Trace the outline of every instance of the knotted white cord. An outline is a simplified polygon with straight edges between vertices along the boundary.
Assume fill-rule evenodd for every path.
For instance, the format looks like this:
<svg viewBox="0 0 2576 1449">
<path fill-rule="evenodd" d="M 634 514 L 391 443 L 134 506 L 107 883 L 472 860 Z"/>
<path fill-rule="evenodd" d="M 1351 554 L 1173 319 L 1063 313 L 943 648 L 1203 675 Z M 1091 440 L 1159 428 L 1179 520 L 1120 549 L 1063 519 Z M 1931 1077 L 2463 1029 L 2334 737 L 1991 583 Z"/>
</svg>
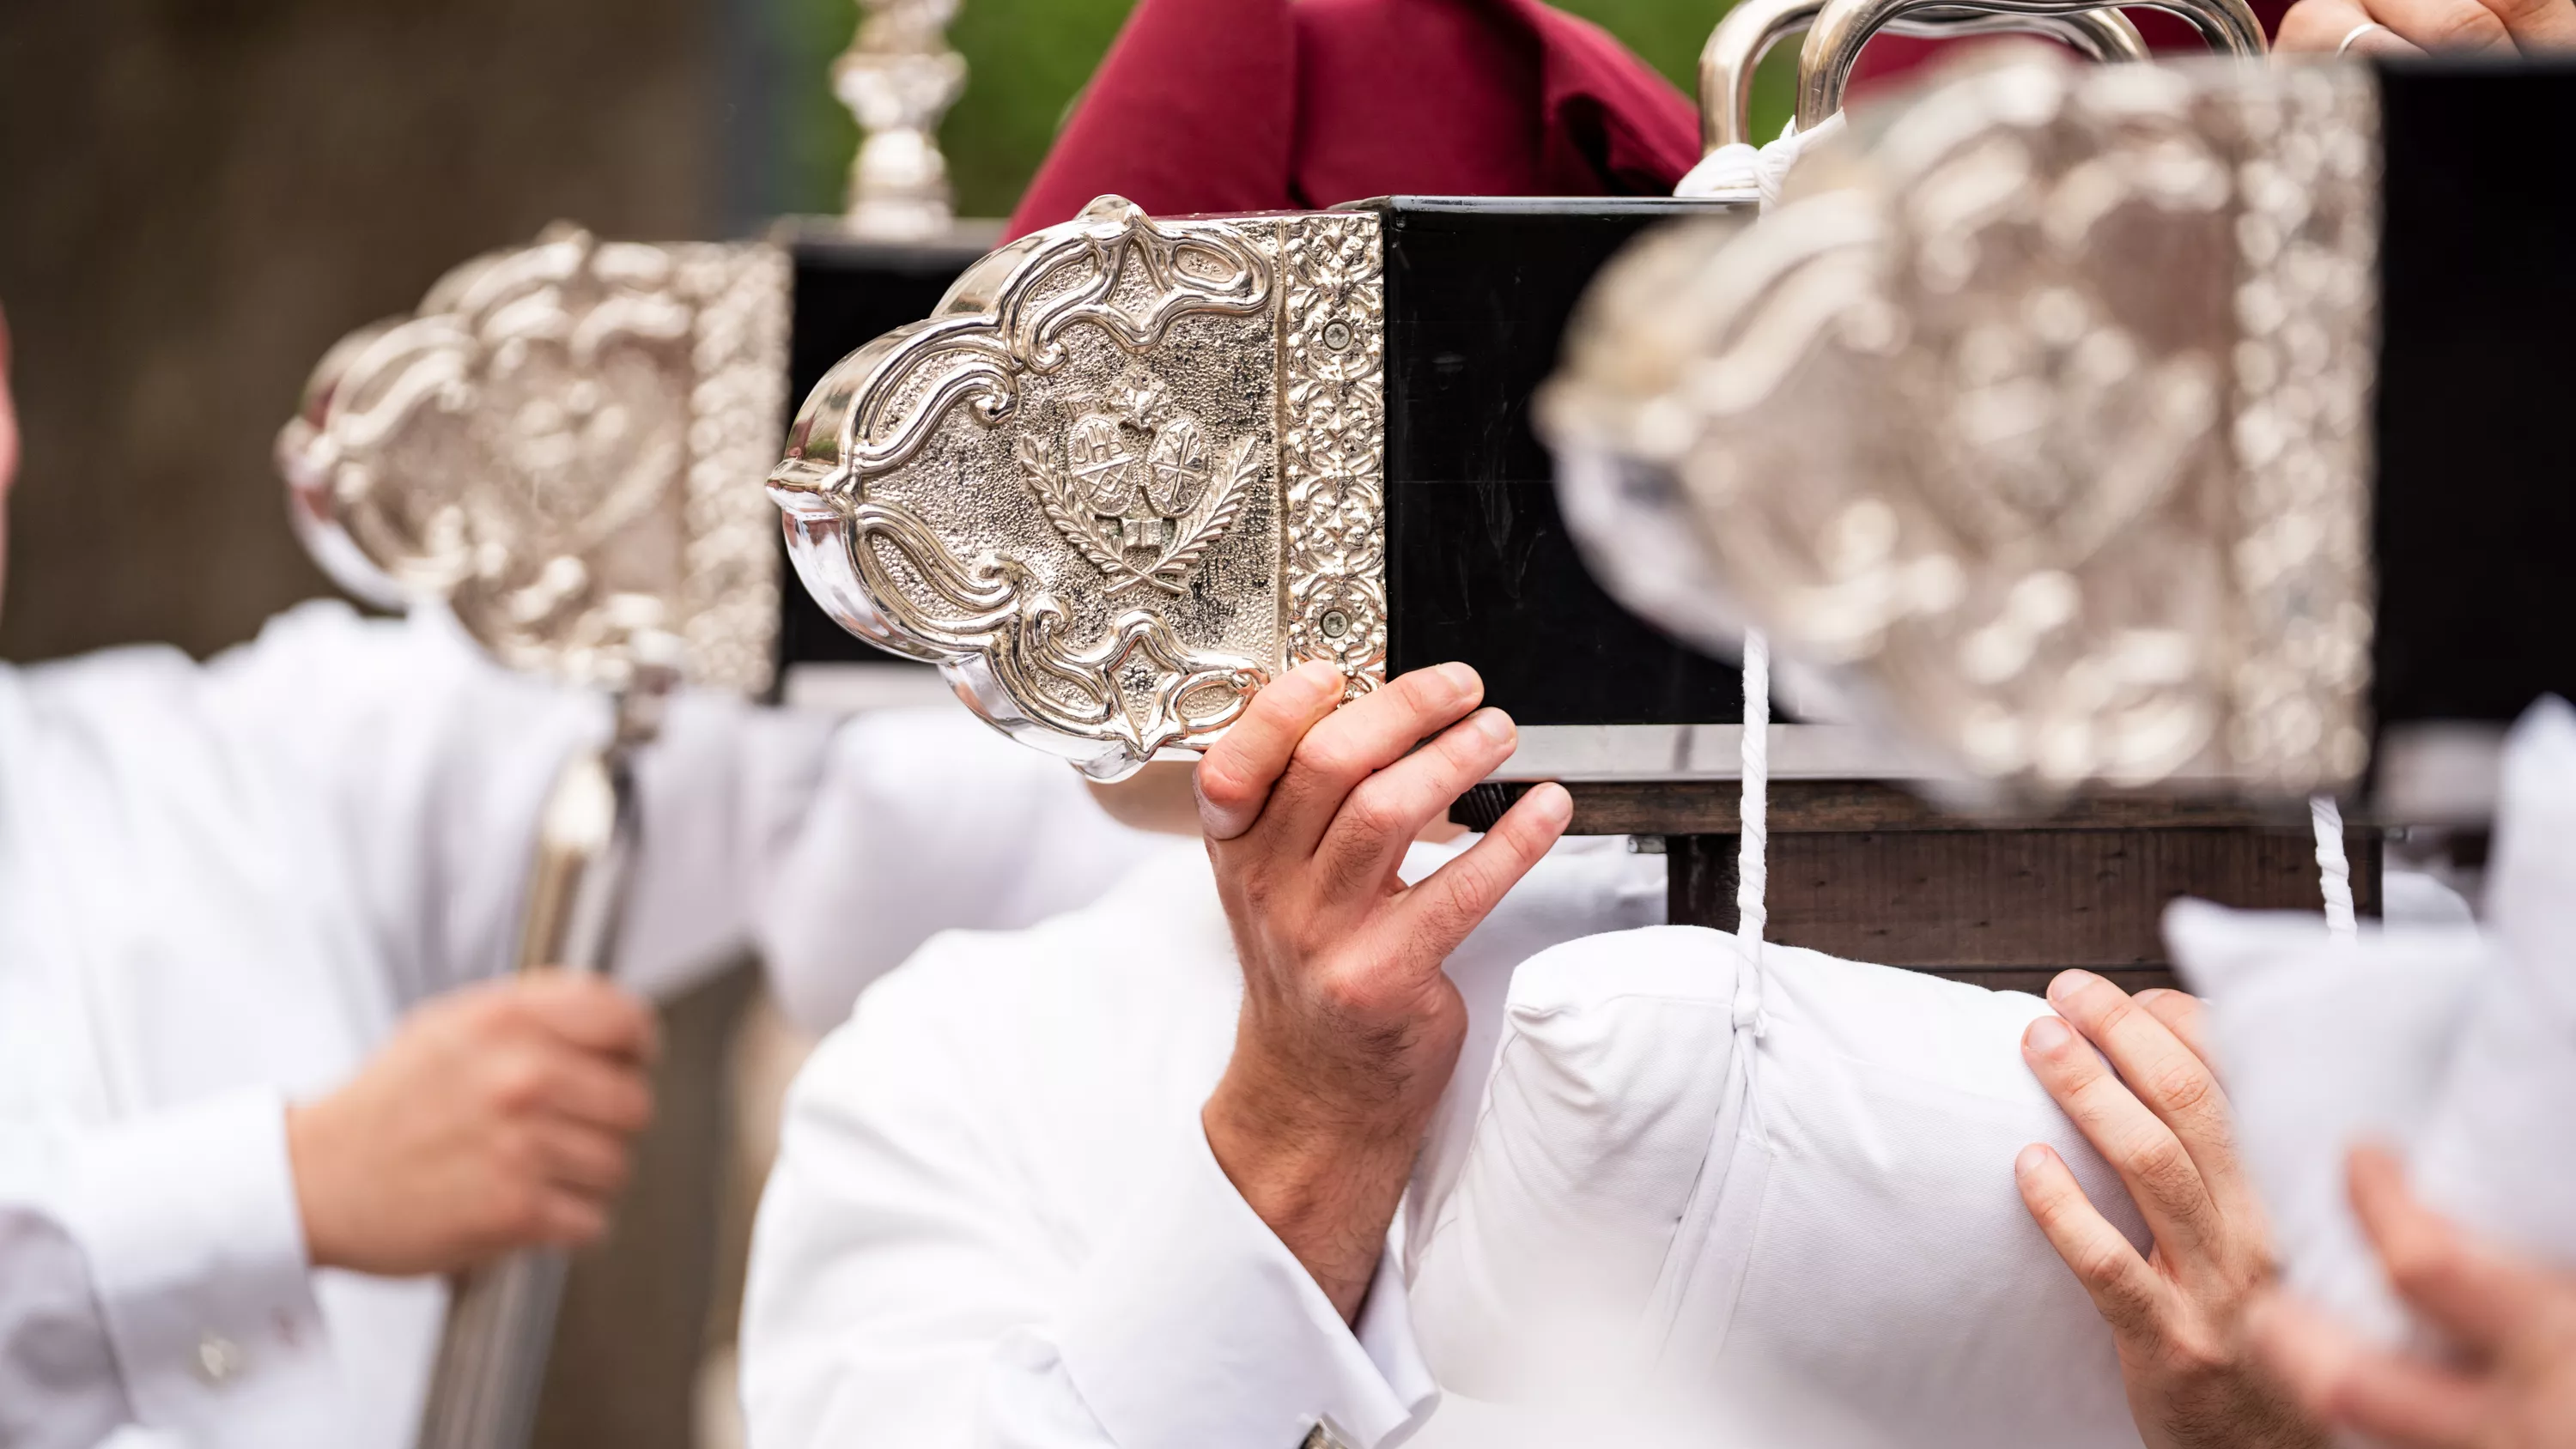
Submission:
<svg viewBox="0 0 2576 1449">
<path fill-rule="evenodd" d="M 1810 132 L 1800 133 L 1792 119 L 1778 139 L 1759 148 L 1743 142 L 1731 143 L 1711 152 L 1678 182 L 1673 195 L 1684 198 L 1757 201 L 1765 212 L 1778 203 L 1785 179 L 1805 150 L 1839 132 L 1845 123 L 1839 111 Z"/>
<path fill-rule="evenodd" d="M 1737 903 L 1739 940 L 1758 949 L 1767 926 L 1767 802 L 1769 705 L 1769 654 L 1767 640 L 1758 629 L 1746 634 L 1743 653 L 1743 719 Z M 1844 124 L 1839 112 L 1810 132 L 1800 133 L 1793 119 L 1777 140 L 1760 148 L 1737 142 L 1711 152 L 1680 181 L 1673 194 L 1682 197 L 1756 202 L 1765 213 L 1778 203 L 1786 177 L 1807 148 L 1836 134 Z"/>
<path fill-rule="evenodd" d="M 1739 941 L 1755 948 L 1756 959 L 1767 922 L 1766 891 L 1767 801 L 1769 705 L 1769 666 L 1767 638 L 1757 629 L 1746 634 L 1743 655 L 1743 724 L 1741 754 L 1740 828 L 1737 896 Z"/>
<path fill-rule="evenodd" d="M 2315 840 L 2315 855 L 2320 871 L 2326 921 L 2330 937 L 2340 940 L 2357 939 L 2357 919 L 2345 846 L 2343 825 L 2338 805 L 2329 795 L 2311 796 L 2310 811 Z"/>
</svg>

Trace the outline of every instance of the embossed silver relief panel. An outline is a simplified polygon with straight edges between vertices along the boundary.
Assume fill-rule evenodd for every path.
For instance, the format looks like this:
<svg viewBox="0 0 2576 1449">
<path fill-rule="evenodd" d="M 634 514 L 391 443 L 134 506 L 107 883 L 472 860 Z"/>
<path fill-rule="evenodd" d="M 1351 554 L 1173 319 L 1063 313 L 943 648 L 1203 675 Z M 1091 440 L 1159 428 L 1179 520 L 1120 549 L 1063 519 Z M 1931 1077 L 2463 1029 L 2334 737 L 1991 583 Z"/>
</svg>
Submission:
<svg viewBox="0 0 2576 1449">
<path fill-rule="evenodd" d="M 300 532 L 342 586 L 389 607 L 438 598 L 504 663 L 611 690 L 625 685 L 642 650 L 699 685 L 756 694 L 769 684 L 778 611 L 770 512 L 754 483 L 774 456 L 786 365 L 788 261 L 771 246 L 606 244 L 567 228 L 530 247 L 480 257 L 444 277 L 415 314 L 354 333 L 323 360 L 278 446 Z"/>
<path fill-rule="evenodd" d="M 1623 465 L 1669 476 L 1689 499 L 1721 619 L 1764 627 L 1789 653 L 1825 667 L 1849 701 L 1935 743 L 1974 774 L 2049 788 L 2221 774 L 2302 791 L 2349 780 L 2362 764 L 2370 592 L 2365 549 L 2376 204 L 2375 94 L 2361 69 L 2121 68 L 2092 72 L 2018 63 L 1947 84 L 1803 168 L 1784 207 L 1750 227 L 1665 238 L 1606 279 L 1542 415 L 1559 444 L 1600 461 L 1568 472 L 1599 487 Z"/>
<path fill-rule="evenodd" d="M 1154 220 L 1118 198 L 1102 198 L 1075 221 L 1022 239 L 969 269 L 936 315 L 853 352 L 816 387 L 770 480 L 800 573 L 826 609 L 854 632 L 895 651 L 941 663 L 970 704 L 1000 727 L 1111 779 L 1164 752 L 1211 744 L 1260 685 L 1293 661 L 1332 658 L 1363 688 L 1383 671 L 1381 337 L 1376 218 L 1350 215 Z"/>
</svg>

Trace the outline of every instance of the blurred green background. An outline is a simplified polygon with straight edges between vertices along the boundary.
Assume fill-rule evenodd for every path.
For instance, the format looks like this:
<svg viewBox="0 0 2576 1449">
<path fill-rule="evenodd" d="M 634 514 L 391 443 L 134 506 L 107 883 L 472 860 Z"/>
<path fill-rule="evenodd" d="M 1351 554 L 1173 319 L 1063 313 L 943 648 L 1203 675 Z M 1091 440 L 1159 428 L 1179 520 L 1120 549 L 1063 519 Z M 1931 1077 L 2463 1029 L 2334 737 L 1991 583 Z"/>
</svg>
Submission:
<svg viewBox="0 0 2576 1449">
<path fill-rule="evenodd" d="M 1043 155 L 1071 103 L 1116 34 L 1133 0 L 965 0 L 950 37 L 970 63 L 969 85 L 941 132 L 963 216 L 1007 215 Z M 819 83 L 793 86 L 778 119 L 787 144 L 776 181 L 781 209 L 808 213 L 837 211 L 856 133 L 848 115 Z M 1693 94 L 1697 52 L 1726 6 L 1690 0 L 1555 0 L 1559 7 L 1600 23 L 1688 94 Z M 769 0 L 784 76 L 823 78 L 831 58 L 850 42 L 857 14 L 853 0 Z M 1757 82 L 1754 104 L 1755 135 L 1773 135 L 1788 118 L 1794 45 L 1773 53 Z"/>
</svg>

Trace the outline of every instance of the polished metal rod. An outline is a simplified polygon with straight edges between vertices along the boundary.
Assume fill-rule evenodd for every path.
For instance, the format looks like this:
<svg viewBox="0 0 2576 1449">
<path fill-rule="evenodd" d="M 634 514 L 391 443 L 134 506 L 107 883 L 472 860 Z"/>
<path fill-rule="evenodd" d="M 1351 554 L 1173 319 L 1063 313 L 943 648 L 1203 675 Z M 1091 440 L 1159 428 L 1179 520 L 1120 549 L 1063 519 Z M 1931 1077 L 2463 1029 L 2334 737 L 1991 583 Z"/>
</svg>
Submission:
<svg viewBox="0 0 2576 1449">
<path fill-rule="evenodd" d="M 522 1249 L 457 1277 L 424 1414 L 418 1449 L 524 1449 L 532 1436 L 568 1264 L 560 1248 Z M 603 749 L 585 750 L 566 763 L 542 811 L 519 958 L 519 969 L 607 970 L 632 873 L 639 814 L 631 766 L 633 750 L 647 732 L 622 725 L 619 738 Z M 634 713 L 621 707 L 621 722 Z"/>
</svg>

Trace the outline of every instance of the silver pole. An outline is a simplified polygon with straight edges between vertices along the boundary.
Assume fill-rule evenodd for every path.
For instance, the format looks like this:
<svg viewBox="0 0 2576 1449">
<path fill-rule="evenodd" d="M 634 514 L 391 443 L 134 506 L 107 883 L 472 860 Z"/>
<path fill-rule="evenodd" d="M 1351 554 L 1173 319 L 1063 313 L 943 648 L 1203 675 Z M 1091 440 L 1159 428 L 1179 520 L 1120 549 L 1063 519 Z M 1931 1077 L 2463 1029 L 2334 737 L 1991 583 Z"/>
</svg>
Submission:
<svg viewBox="0 0 2576 1449">
<path fill-rule="evenodd" d="M 566 762 L 541 813 L 517 969 L 607 970 L 633 870 L 640 824 L 632 766 L 636 751 L 658 733 L 663 704 L 677 676 L 670 666 L 638 662 L 633 683 L 617 696 L 617 734 L 605 748 L 583 752 Z M 569 1262 L 560 1248 L 523 1249 L 457 1276 L 424 1414 L 418 1449 L 525 1449 L 531 1439 Z"/>
</svg>

